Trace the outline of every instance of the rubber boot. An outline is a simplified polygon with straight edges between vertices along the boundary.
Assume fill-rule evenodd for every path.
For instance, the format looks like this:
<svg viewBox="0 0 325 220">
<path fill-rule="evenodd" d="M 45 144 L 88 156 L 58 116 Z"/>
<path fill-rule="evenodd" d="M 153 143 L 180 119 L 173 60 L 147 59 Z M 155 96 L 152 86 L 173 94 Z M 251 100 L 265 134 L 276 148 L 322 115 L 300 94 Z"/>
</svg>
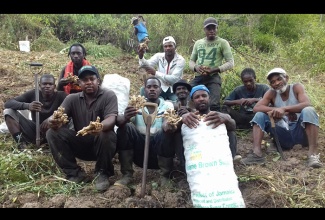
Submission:
<svg viewBox="0 0 325 220">
<path fill-rule="evenodd" d="M 132 182 L 133 180 L 133 172 L 134 174 L 133 165 L 133 150 L 124 150 L 119 152 L 119 159 L 121 170 L 122 175 L 123 175 L 121 179 L 115 182 L 114 185 L 126 186 Z"/>
<path fill-rule="evenodd" d="M 171 173 L 173 169 L 173 158 L 167 158 L 160 156 L 158 156 L 158 165 L 160 169 L 161 175 L 160 182 L 160 186 L 163 187 L 172 187 L 173 185 L 173 183 L 171 179 L 170 178 Z"/>
</svg>

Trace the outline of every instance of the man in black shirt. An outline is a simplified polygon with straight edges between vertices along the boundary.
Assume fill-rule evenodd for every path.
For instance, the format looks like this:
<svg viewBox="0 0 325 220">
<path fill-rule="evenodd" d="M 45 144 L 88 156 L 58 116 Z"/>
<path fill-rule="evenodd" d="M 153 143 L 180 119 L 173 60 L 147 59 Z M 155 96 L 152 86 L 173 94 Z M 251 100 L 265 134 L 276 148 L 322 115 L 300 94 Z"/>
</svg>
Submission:
<svg viewBox="0 0 325 220">
<path fill-rule="evenodd" d="M 35 89 L 30 90 L 21 95 L 7 101 L 4 105 L 5 109 L 4 114 L 5 121 L 9 131 L 15 140 L 18 144 L 18 149 L 22 150 L 26 148 L 28 143 L 36 144 L 36 112 L 39 112 L 40 122 L 40 132 L 41 144 L 46 142 L 45 134 L 49 127 L 48 123 L 48 119 L 53 113 L 61 104 L 66 97 L 66 93 L 62 91 L 55 91 L 55 79 L 53 75 L 49 74 L 45 74 L 40 77 L 40 82 L 39 101 L 36 101 L 35 93 Z M 30 110 L 31 112 L 32 120 L 29 119 L 22 115 L 18 110 Z"/>
</svg>

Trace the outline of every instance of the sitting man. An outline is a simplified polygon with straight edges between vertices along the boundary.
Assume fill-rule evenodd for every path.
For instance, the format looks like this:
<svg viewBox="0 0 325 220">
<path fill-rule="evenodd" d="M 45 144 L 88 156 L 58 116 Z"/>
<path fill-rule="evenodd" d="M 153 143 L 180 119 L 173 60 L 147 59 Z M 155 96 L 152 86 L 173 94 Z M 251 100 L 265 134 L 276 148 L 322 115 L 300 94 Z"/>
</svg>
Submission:
<svg viewBox="0 0 325 220">
<path fill-rule="evenodd" d="M 246 156 L 248 157 L 241 159 L 243 163 L 248 165 L 255 164 L 262 164 L 266 161 L 261 148 L 261 142 L 265 133 L 272 133 L 271 128 L 270 117 L 273 117 L 276 123 L 276 130 L 281 146 L 284 150 L 292 149 L 294 145 L 299 144 L 309 147 L 307 165 L 309 167 L 317 168 L 322 167 L 317 150 L 318 146 L 319 118 L 307 95 L 303 85 L 299 83 L 288 84 L 289 77 L 285 70 L 281 68 L 275 68 L 267 73 L 267 79 L 272 89 L 266 92 L 262 99 L 256 104 L 253 110 L 256 113 L 251 122 L 253 126 L 253 150 Z"/>
<path fill-rule="evenodd" d="M 184 79 L 181 79 L 173 85 L 173 91 L 176 95 L 177 97 L 177 102 L 174 103 L 174 108 L 176 112 L 180 117 L 184 114 L 192 111 L 195 110 L 195 109 L 190 99 L 189 95 L 191 91 L 192 87 L 191 85 L 187 83 Z M 183 143 L 180 127 L 179 128 L 175 134 L 175 148 L 176 154 L 179 164 L 179 170 L 185 173 L 185 161 Z"/>
<path fill-rule="evenodd" d="M 175 111 L 177 111 L 180 116 L 184 113 L 179 113 L 185 111 L 185 113 L 194 109 L 194 107 L 189 96 L 190 92 L 191 92 L 192 86 L 185 81 L 187 80 L 181 79 L 175 83 L 172 88 L 173 88 L 173 92 L 176 96 L 178 101 L 174 102 L 174 107 Z"/>
<path fill-rule="evenodd" d="M 108 189 L 109 185 L 109 177 L 114 175 L 114 167 L 112 161 L 116 148 L 116 135 L 114 131 L 118 109 L 117 96 L 112 90 L 100 88 L 100 76 L 97 69 L 93 66 L 83 66 L 79 71 L 78 78 L 78 82 L 83 92 L 69 94 L 61 106 L 68 117 L 72 118 L 75 130 L 70 129 L 62 126 L 62 121 L 51 116 L 49 120 L 50 128 L 47 132 L 46 135 L 54 160 L 64 173 L 69 181 L 79 183 L 88 179 L 86 173 L 78 164 L 76 158 L 87 161 L 97 161 L 94 170 L 97 175 L 95 181 L 95 186 L 98 191 L 104 191 Z M 89 126 L 91 122 L 97 121 L 98 117 L 100 120 L 101 126 L 91 131 L 85 135 L 78 135 L 83 128 Z"/>
<path fill-rule="evenodd" d="M 187 179 L 191 192 L 191 197 L 194 207 L 212 208 L 215 207 L 245 207 L 245 203 L 238 185 L 238 178 L 234 169 L 232 152 L 229 148 L 230 143 L 227 134 L 227 130 L 235 130 L 236 126 L 235 121 L 227 114 L 210 110 L 210 92 L 205 85 L 197 85 L 192 88 L 190 95 L 195 107 L 196 112 L 187 113 L 189 117 L 183 114 L 181 132 L 184 145 L 184 154 L 186 161 L 186 167 Z M 206 198 L 208 194 L 209 199 Z"/>
<path fill-rule="evenodd" d="M 192 88 L 190 84 L 186 83 L 186 81 L 185 80 L 181 80 L 179 81 L 173 85 L 173 90 L 177 96 L 178 100 L 175 104 L 175 109 L 180 117 L 189 112 L 195 112 L 196 110 L 192 100 L 189 95 Z M 232 151 L 233 157 L 236 162 L 241 159 L 241 155 L 237 155 L 237 138 L 235 130 L 233 130 L 231 126 L 227 126 L 227 132 L 229 138 L 231 151 Z M 185 161 L 183 153 L 183 146 L 181 138 L 177 137 L 179 136 L 179 132 L 175 132 L 175 137 L 176 145 L 175 143 L 177 156 L 180 161 L 180 166 L 182 167 L 184 165 Z"/>
<path fill-rule="evenodd" d="M 162 53 L 157 53 L 153 55 L 150 59 L 146 60 L 144 57 L 145 49 L 139 49 L 138 52 L 139 60 L 139 64 L 141 68 L 145 69 L 146 73 L 156 77 L 160 80 L 162 91 L 160 96 L 166 100 L 176 101 L 176 95 L 173 93 L 172 88 L 173 84 L 175 83 L 183 77 L 183 73 L 185 66 L 185 59 L 181 55 L 176 52 L 176 42 L 172 36 L 164 37 L 162 44 L 163 44 L 164 52 Z M 141 87 L 140 91 L 140 95 L 144 97 L 144 87 Z M 157 66 L 157 70 L 155 69 Z"/>
<path fill-rule="evenodd" d="M 75 93 L 82 91 L 80 87 L 75 79 L 78 75 L 78 71 L 84 66 L 87 65 L 91 65 L 89 61 L 86 58 L 86 50 L 83 45 L 79 43 L 76 43 L 71 45 L 68 52 L 68 56 L 71 60 L 63 67 L 60 73 L 58 80 L 57 90 L 60 91 L 64 91 L 68 94 Z"/>
<path fill-rule="evenodd" d="M 218 119 L 222 120 L 222 123 L 225 123 L 230 144 L 230 148 L 232 155 L 233 159 L 237 161 L 237 160 L 241 159 L 240 155 L 236 155 L 237 153 L 237 138 L 235 130 L 236 130 L 236 124 L 229 114 L 218 112 L 212 111 L 208 111 L 212 113 L 209 113 L 215 115 Z M 182 118 L 182 122 L 186 124 L 189 128 L 195 128 L 197 124 L 198 124 L 200 120 L 198 115 L 197 114 L 198 109 L 197 111 L 198 106 L 195 106 L 196 109 L 194 109 L 186 114 L 184 110 L 181 114 Z M 193 95 L 195 91 L 199 90 L 203 90 L 209 93 L 210 93 L 207 87 L 203 85 L 199 85 L 194 87 L 193 87 L 190 94 L 191 99 L 193 102 Z M 208 98 L 210 98 L 209 95 Z"/>
<path fill-rule="evenodd" d="M 163 98 L 159 97 L 161 90 L 161 84 L 159 79 L 155 77 L 148 77 L 145 82 L 145 95 L 148 102 L 157 104 L 157 115 L 150 129 L 150 136 L 147 169 L 160 169 L 161 173 L 160 186 L 169 186 L 170 174 L 173 168 L 173 159 L 175 154 L 175 150 L 173 144 L 173 136 L 174 134 L 171 126 L 167 122 L 164 117 L 157 117 L 163 115 L 167 109 L 173 110 L 173 104 L 164 100 Z M 124 114 L 118 115 L 117 122 L 117 150 L 121 167 L 122 177 L 113 185 L 126 186 L 133 181 L 133 161 L 138 167 L 143 167 L 144 157 L 144 149 L 146 134 L 146 125 L 143 118 L 142 111 L 133 106 L 128 106 L 125 110 Z M 153 114 L 154 112 L 152 108 L 145 107 L 144 110 L 149 114 Z"/>
<path fill-rule="evenodd" d="M 40 144 L 46 143 L 47 141 L 45 136 L 46 132 L 49 128 L 49 123 L 48 119 L 53 113 L 61 104 L 66 97 L 66 93 L 62 91 L 55 91 L 55 77 L 51 74 L 45 74 L 40 77 L 39 84 L 40 88 L 39 95 L 39 101 L 36 101 L 35 93 L 35 89 L 30 90 L 21 95 L 7 101 L 4 105 L 5 109 L 4 114 L 5 121 L 9 131 L 18 145 L 18 149 L 22 150 L 26 148 L 28 143 L 36 144 L 36 112 L 39 112 L 40 132 Z M 31 111 L 32 120 L 27 119 L 26 117 L 20 114 L 18 110 L 24 110 L 26 109 Z"/>
<path fill-rule="evenodd" d="M 250 122 L 254 116 L 253 108 L 258 101 L 262 98 L 265 93 L 269 90 L 269 86 L 265 84 L 256 83 L 256 76 L 255 71 L 251 68 L 245 68 L 241 73 L 241 78 L 243 85 L 237 87 L 225 98 L 224 102 L 225 108 L 223 108 L 236 122 L 237 128 L 242 129 L 247 129 L 251 128 Z M 238 110 L 232 107 L 239 107 Z"/>
</svg>

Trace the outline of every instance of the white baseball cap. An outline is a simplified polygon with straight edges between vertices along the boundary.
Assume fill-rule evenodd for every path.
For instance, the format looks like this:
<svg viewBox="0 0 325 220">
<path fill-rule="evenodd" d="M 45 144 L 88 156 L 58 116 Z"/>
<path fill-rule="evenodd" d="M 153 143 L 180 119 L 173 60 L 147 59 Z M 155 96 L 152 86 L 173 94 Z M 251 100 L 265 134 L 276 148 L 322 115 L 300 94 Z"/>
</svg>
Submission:
<svg viewBox="0 0 325 220">
<path fill-rule="evenodd" d="M 168 36 L 164 38 L 163 41 L 163 46 L 165 43 L 172 42 L 175 44 L 176 47 L 176 42 L 172 36 Z"/>
<path fill-rule="evenodd" d="M 273 69 L 267 73 L 267 79 L 269 79 L 272 74 L 276 73 L 280 74 L 278 73 L 285 75 L 286 75 L 286 71 L 284 69 L 280 68 L 275 68 Z"/>
</svg>

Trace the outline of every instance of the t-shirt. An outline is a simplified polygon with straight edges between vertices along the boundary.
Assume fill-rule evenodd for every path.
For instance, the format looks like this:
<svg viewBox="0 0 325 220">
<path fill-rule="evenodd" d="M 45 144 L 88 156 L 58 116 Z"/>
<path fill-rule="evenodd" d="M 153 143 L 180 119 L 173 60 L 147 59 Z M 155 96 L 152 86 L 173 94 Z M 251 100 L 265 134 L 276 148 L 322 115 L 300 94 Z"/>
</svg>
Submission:
<svg viewBox="0 0 325 220">
<path fill-rule="evenodd" d="M 227 61 L 226 62 L 234 60 L 230 45 L 228 41 L 222 38 L 218 37 L 216 37 L 216 39 L 212 41 L 208 41 L 206 37 L 201 39 L 200 39 L 195 42 L 191 55 L 190 60 L 196 61 L 196 64 L 206 66 L 208 66 L 212 68 L 217 67 L 219 67 L 221 72 L 223 72 L 226 70 L 222 65 L 223 60 Z M 200 75 L 199 73 L 195 73 L 196 75 Z"/>
<path fill-rule="evenodd" d="M 256 87 L 255 91 L 252 92 L 247 90 L 247 88 L 243 85 L 237 87 L 224 99 L 233 101 L 234 100 L 238 100 L 242 98 L 246 99 L 249 98 L 262 98 L 266 92 L 267 91 L 269 90 L 269 86 L 265 84 L 256 83 Z M 256 102 L 249 106 L 240 106 L 240 113 L 252 113 L 253 111 L 254 105 L 255 107 Z"/>
<path fill-rule="evenodd" d="M 39 113 L 39 117 L 40 123 L 41 123 L 46 119 L 52 115 L 55 110 L 57 110 L 65 98 L 67 96 L 65 92 L 61 91 L 54 92 L 53 96 L 49 101 L 45 101 L 43 96 L 42 95 L 41 91 L 39 91 L 39 101 L 43 104 L 42 109 Z M 35 93 L 35 89 L 32 89 L 21 95 L 7 101 L 4 106 L 5 108 L 9 108 L 15 110 L 23 110 L 28 109 L 28 104 L 36 100 Z M 32 121 L 36 122 L 36 113 L 35 111 L 31 111 Z"/>
<path fill-rule="evenodd" d="M 133 27 L 137 29 L 138 29 L 137 36 L 139 42 L 140 42 L 146 37 L 148 37 L 148 32 L 146 26 L 142 23 L 144 22 L 139 22 L 138 24 Z"/>
<path fill-rule="evenodd" d="M 68 117 L 72 117 L 74 125 L 75 130 L 80 130 L 84 127 L 89 125 L 90 121 L 96 121 L 98 115 L 101 121 L 110 116 L 117 116 L 118 112 L 118 107 L 117 96 L 112 90 L 99 88 L 96 97 L 92 103 L 88 106 L 86 103 L 85 97 L 83 92 L 69 94 L 63 102 L 61 106 L 65 108 L 65 112 Z"/>
</svg>

